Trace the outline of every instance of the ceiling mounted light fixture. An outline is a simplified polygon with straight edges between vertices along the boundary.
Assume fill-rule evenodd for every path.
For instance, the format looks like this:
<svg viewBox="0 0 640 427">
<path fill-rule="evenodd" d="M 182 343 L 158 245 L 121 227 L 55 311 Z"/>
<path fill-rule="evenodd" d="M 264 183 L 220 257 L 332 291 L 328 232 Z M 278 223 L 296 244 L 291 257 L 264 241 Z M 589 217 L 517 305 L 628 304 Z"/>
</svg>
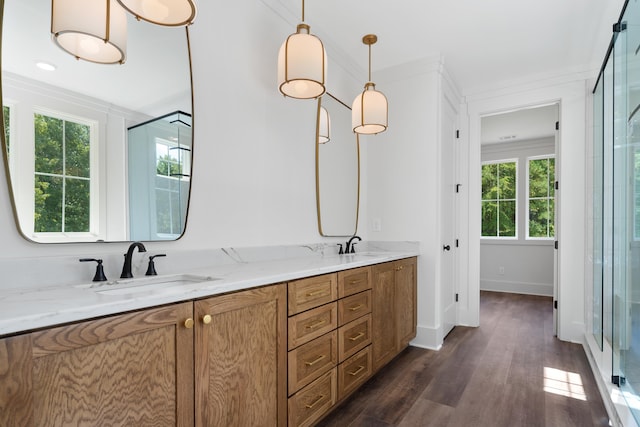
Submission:
<svg viewBox="0 0 640 427">
<path fill-rule="evenodd" d="M 116 0 L 52 0 L 51 31 L 54 42 L 65 51 L 78 59 L 104 64 L 124 63 L 126 56 L 127 32 L 126 12 Z"/>
<path fill-rule="evenodd" d="M 328 143 L 331 139 L 331 126 L 329 113 L 324 106 L 320 106 L 319 110 L 318 125 L 318 143 L 323 144 Z"/>
<path fill-rule="evenodd" d="M 372 34 L 364 36 L 362 40 L 364 44 L 369 46 L 369 80 L 364 87 L 364 91 L 357 96 L 352 105 L 352 125 L 354 133 L 363 134 L 375 134 L 380 133 L 386 130 L 388 125 L 388 104 L 385 95 L 375 89 L 375 85 L 371 80 L 371 46 L 377 42 L 377 36 Z"/>
<path fill-rule="evenodd" d="M 165 26 L 179 26 L 190 25 L 195 20 L 196 14 L 196 6 L 193 0 L 117 0 L 122 6 L 139 20 L 143 20 L 155 24 Z"/>
<path fill-rule="evenodd" d="M 297 27 L 297 32 L 289 36 L 281 46 L 278 57 L 278 84 L 280 92 L 286 96 L 299 99 L 307 99 L 316 98 L 324 94 L 326 90 L 325 85 L 327 62 L 326 54 L 323 44 L 319 38 L 311 34 L 309 25 L 304 23 L 304 0 L 302 0 L 302 21 Z"/>
</svg>

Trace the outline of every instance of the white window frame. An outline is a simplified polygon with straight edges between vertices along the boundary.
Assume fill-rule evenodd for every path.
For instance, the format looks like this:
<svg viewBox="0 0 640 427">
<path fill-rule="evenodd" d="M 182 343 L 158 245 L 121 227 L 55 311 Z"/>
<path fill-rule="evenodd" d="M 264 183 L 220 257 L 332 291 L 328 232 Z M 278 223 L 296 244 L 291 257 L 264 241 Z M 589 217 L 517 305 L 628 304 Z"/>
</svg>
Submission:
<svg viewBox="0 0 640 427">
<path fill-rule="evenodd" d="M 525 228 L 526 230 L 525 239 L 533 241 L 555 241 L 555 225 L 554 228 L 554 236 L 542 237 L 534 237 L 530 236 L 529 231 L 530 214 L 529 210 L 530 204 L 530 180 L 529 169 L 530 161 L 535 160 L 554 159 L 554 175 L 555 173 L 555 154 L 548 154 L 544 155 L 530 156 L 526 158 L 526 192 Z M 556 198 L 554 189 L 554 197 L 547 197 L 546 200 L 554 199 L 554 220 L 555 218 L 555 204 Z M 538 200 L 542 198 L 534 198 Z M 549 176 L 547 171 L 547 177 Z"/>
<path fill-rule="evenodd" d="M 169 147 L 169 149 L 177 147 L 183 147 L 179 149 L 184 149 L 191 153 L 191 147 L 162 137 L 155 137 L 155 143 L 156 147 L 159 144 Z M 156 236 L 163 239 L 175 238 L 179 238 L 184 231 L 183 229 L 179 234 L 174 233 L 161 233 L 157 231 L 157 223 L 156 225 Z M 175 177 L 164 175 L 160 175 L 156 174 L 156 178 L 179 181 L 188 181 L 192 178 L 188 175 L 179 177 Z M 182 172 L 191 172 L 191 154 L 190 154 L 182 163 L 183 167 Z M 172 192 L 162 188 L 155 187 L 155 191 L 161 191 Z M 156 163 L 157 161 L 157 150 L 156 152 Z"/>
<path fill-rule="evenodd" d="M 508 158 L 504 159 L 484 161 L 481 164 L 481 173 L 482 171 L 482 167 L 486 165 L 494 164 L 515 163 L 515 174 L 516 178 L 515 187 L 515 199 L 504 199 L 507 200 L 515 200 L 515 236 L 482 236 L 482 223 L 481 226 L 481 240 L 517 241 L 519 238 L 519 169 L 519 158 Z M 482 198 L 482 188 L 481 191 L 481 213 L 482 211 L 482 203 L 485 199 Z M 498 218 L 498 231 L 499 229 L 499 216 Z M 482 181 L 482 176 L 480 178 Z"/>
<path fill-rule="evenodd" d="M 35 155 L 35 134 L 30 142 L 31 156 L 28 156 L 32 163 L 30 170 L 32 171 L 30 180 L 31 184 L 30 201 L 30 228 L 33 240 L 40 242 L 63 242 L 68 240 L 73 242 L 84 241 L 96 241 L 100 237 L 99 214 L 100 210 L 99 181 L 99 122 L 79 116 L 70 114 L 54 109 L 36 106 L 31 113 L 32 130 L 34 127 L 34 118 L 36 114 L 43 115 L 57 119 L 68 121 L 88 126 L 90 130 L 90 227 L 89 232 L 34 232 L 34 220 L 35 204 L 34 199 L 35 171 L 34 167 Z"/>
</svg>

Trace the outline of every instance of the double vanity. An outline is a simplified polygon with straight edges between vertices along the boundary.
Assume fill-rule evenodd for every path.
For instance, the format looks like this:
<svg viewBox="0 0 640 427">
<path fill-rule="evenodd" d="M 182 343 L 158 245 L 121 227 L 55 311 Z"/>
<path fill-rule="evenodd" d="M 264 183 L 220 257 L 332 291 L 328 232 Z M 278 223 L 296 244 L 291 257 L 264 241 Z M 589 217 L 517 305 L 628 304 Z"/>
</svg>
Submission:
<svg viewBox="0 0 640 427">
<path fill-rule="evenodd" d="M 23 425 L 250 426 L 304 426 L 316 423 L 400 352 L 416 335 L 416 250 L 309 256 L 222 264 L 211 267 L 189 269 L 187 273 L 11 291 L 0 297 L 0 416 L 0 425 Z"/>
</svg>

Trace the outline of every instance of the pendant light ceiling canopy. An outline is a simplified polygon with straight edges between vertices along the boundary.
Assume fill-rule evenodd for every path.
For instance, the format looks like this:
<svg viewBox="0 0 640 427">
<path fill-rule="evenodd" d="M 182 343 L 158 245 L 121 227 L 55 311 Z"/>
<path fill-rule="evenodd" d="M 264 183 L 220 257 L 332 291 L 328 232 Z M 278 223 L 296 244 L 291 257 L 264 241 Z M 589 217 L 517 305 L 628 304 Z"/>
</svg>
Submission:
<svg viewBox="0 0 640 427">
<path fill-rule="evenodd" d="M 327 61 L 325 49 L 320 39 L 310 33 L 310 27 L 304 23 L 304 0 L 302 0 L 302 22 L 297 27 L 296 33 L 290 35 L 281 46 L 278 57 L 278 84 L 280 92 L 286 96 L 299 99 L 307 99 L 316 98 L 324 94 L 326 90 L 325 86 Z"/>
<path fill-rule="evenodd" d="M 194 20 L 196 15 L 196 4 L 191 0 L 117 0 L 123 7 L 138 19 L 141 19 L 154 24 L 165 26 L 182 26 L 191 24 Z"/>
<path fill-rule="evenodd" d="M 324 106 L 320 106 L 319 112 L 318 123 L 318 143 L 323 144 L 328 143 L 331 139 L 331 129 L 330 116 L 328 112 Z"/>
<path fill-rule="evenodd" d="M 357 96 L 352 105 L 352 125 L 354 133 L 363 134 L 375 134 L 380 133 L 386 130 L 388 125 L 388 104 L 385 95 L 375 89 L 375 85 L 371 80 L 371 46 L 377 42 L 377 36 L 372 34 L 364 36 L 362 40 L 364 44 L 369 46 L 369 80 L 364 87 L 364 91 Z"/>
<path fill-rule="evenodd" d="M 61 48 L 78 59 L 104 64 L 124 63 L 126 56 L 127 34 L 127 25 L 126 12 L 116 0 L 52 0 L 51 31 L 54 42 Z"/>
</svg>

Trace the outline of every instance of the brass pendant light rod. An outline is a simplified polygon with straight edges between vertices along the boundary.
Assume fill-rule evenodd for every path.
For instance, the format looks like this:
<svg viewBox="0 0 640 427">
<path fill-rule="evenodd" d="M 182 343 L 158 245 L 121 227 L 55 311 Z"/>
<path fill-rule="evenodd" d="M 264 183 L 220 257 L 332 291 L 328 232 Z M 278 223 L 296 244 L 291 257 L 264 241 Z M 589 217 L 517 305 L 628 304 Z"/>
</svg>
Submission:
<svg viewBox="0 0 640 427">
<path fill-rule="evenodd" d="M 302 0 L 302 22 L 306 21 L 305 20 L 305 0 Z"/>
<path fill-rule="evenodd" d="M 373 34 L 369 34 L 364 36 L 362 40 L 365 45 L 368 45 L 369 51 L 369 66 L 368 81 L 370 82 L 372 81 L 371 76 L 371 46 L 377 42 L 377 36 Z"/>
</svg>

